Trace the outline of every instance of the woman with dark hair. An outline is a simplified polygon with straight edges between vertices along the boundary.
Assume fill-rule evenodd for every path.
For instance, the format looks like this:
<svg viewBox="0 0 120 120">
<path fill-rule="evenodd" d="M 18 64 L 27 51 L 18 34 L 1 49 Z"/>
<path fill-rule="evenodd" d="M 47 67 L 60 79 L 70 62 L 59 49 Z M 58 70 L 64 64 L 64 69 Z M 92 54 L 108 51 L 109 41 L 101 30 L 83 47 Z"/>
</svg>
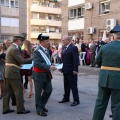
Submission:
<svg viewBox="0 0 120 120">
<path fill-rule="evenodd" d="M 22 57 L 25 59 L 30 58 L 32 54 L 32 50 L 30 41 L 26 40 L 23 42 L 24 48 L 22 51 Z M 30 91 L 27 97 L 27 98 L 31 98 L 33 94 L 33 83 L 31 78 L 32 74 L 32 68 L 28 70 L 24 69 L 22 70 L 22 74 L 23 76 L 26 75 L 28 76 L 28 80 L 30 87 Z"/>
<path fill-rule="evenodd" d="M 5 56 L 6 56 L 4 52 L 3 45 L 2 41 L 1 43 L 0 41 L 0 89 L 1 93 L 0 100 L 3 96 L 4 82 L 4 76 L 3 73 L 4 75 L 5 62 Z"/>
</svg>

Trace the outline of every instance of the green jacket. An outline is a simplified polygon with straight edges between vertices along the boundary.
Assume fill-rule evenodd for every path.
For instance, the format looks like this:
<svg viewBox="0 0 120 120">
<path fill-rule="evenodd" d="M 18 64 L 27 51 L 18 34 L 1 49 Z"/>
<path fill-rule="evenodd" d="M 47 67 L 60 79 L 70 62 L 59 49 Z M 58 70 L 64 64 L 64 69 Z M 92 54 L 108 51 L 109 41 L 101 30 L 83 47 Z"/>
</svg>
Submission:
<svg viewBox="0 0 120 120">
<path fill-rule="evenodd" d="M 20 66 L 22 64 L 32 63 L 32 59 L 31 58 L 27 59 L 23 59 L 21 55 L 20 51 L 13 43 L 8 49 L 6 55 L 6 63 L 14 64 L 18 66 Z M 20 69 L 13 66 L 6 66 L 5 69 L 5 78 L 14 79 L 21 79 L 20 73 Z"/>
<path fill-rule="evenodd" d="M 34 51 L 33 55 L 34 61 L 34 67 L 36 67 L 43 70 L 46 70 L 46 72 L 40 72 L 42 73 L 38 72 L 34 72 L 33 70 L 33 80 L 42 81 L 42 82 L 46 82 L 52 79 L 51 78 L 51 77 L 49 69 L 50 71 L 50 65 L 48 65 L 38 50 L 40 49 L 41 50 L 45 53 L 41 46 L 40 46 Z"/>
<path fill-rule="evenodd" d="M 96 58 L 96 64 L 100 65 L 98 66 L 102 66 L 115 67 L 120 68 L 120 41 L 116 41 L 118 40 L 114 41 L 105 45 L 104 45 L 101 47 L 99 52 Z M 99 73 L 99 86 L 104 87 L 116 89 L 120 89 L 120 71 L 107 70 L 103 70 L 101 69 Z"/>
</svg>

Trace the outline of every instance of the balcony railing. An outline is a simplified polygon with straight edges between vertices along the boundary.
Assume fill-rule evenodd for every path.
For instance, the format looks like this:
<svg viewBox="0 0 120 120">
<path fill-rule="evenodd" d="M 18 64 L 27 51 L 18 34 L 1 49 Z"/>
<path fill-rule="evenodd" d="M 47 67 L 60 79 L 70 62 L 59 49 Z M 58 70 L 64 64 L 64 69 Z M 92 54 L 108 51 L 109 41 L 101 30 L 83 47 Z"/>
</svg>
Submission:
<svg viewBox="0 0 120 120">
<path fill-rule="evenodd" d="M 45 33 L 50 36 L 50 39 L 61 39 L 61 33 L 57 33 L 54 32 L 50 33 Z M 31 35 L 31 39 L 36 39 L 41 32 L 34 32 L 36 33 L 32 32 Z"/>
<path fill-rule="evenodd" d="M 31 6 L 30 10 L 31 8 L 31 12 L 39 12 L 43 13 L 56 14 L 61 14 L 62 12 L 60 8 L 55 8 L 42 6 Z"/>
<path fill-rule="evenodd" d="M 61 21 L 52 20 L 48 20 L 38 19 L 31 19 L 30 24 L 32 25 L 34 25 L 38 26 L 36 25 L 43 26 L 47 26 L 45 25 L 49 26 L 52 26 L 61 27 L 61 23 L 62 25 Z"/>
</svg>

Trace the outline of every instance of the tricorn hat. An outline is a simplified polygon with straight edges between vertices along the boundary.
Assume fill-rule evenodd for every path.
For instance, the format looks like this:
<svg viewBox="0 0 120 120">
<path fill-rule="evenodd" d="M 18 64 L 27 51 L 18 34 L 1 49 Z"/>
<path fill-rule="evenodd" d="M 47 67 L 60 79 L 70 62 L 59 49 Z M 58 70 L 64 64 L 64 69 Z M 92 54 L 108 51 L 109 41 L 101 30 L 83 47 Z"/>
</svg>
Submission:
<svg viewBox="0 0 120 120">
<path fill-rule="evenodd" d="M 48 40 L 49 38 L 49 36 L 45 34 L 39 34 L 37 38 L 37 40 L 43 41 L 44 40 Z"/>
<path fill-rule="evenodd" d="M 115 33 L 120 32 L 120 26 L 116 26 L 109 32 L 111 33 Z"/>
</svg>

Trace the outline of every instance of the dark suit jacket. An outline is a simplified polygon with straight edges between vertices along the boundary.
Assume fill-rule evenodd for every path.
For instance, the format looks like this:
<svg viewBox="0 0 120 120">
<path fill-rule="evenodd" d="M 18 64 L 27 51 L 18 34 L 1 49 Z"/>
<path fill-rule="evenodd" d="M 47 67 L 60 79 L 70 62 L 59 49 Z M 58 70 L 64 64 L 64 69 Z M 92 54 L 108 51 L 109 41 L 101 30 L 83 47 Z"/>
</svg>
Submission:
<svg viewBox="0 0 120 120">
<path fill-rule="evenodd" d="M 32 63 L 32 59 L 31 58 L 27 59 L 23 59 L 20 52 L 19 48 L 17 48 L 13 43 L 8 49 L 6 55 L 6 63 L 16 64 L 14 65 L 20 66 L 22 64 Z M 20 73 L 20 69 L 13 66 L 6 66 L 5 69 L 5 78 L 14 79 L 21 79 Z"/>
<path fill-rule="evenodd" d="M 78 72 L 79 59 L 78 48 L 72 44 L 70 44 L 66 51 L 65 51 L 63 55 L 63 49 L 62 52 L 62 61 L 63 65 L 62 72 L 66 74 L 72 74 L 74 70 L 75 71 Z"/>
<path fill-rule="evenodd" d="M 100 66 L 102 66 L 115 67 L 120 68 L 120 51 L 119 53 L 120 47 L 120 41 L 114 41 L 101 47 L 96 59 L 96 63 Z M 106 70 L 102 70 L 101 68 L 99 75 L 99 86 L 104 87 L 106 87 L 116 89 L 120 89 L 120 71 Z"/>
<path fill-rule="evenodd" d="M 99 52 L 100 47 L 106 43 L 103 41 L 98 41 L 96 46 L 98 49 Z"/>
<path fill-rule="evenodd" d="M 51 78 L 51 77 L 49 69 L 50 71 L 50 65 L 48 65 L 38 50 L 40 49 L 41 50 L 45 53 L 41 46 L 40 46 L 34 51 L 33 55 L 34 59 L 34 67 L 36 67 L 43 70 L 44 70 L 48 71 L 43 73 L 37 72 L 33 72 L 33 80 L 35 80 L 45 82 L 52 79 Z"/>
</svg>

